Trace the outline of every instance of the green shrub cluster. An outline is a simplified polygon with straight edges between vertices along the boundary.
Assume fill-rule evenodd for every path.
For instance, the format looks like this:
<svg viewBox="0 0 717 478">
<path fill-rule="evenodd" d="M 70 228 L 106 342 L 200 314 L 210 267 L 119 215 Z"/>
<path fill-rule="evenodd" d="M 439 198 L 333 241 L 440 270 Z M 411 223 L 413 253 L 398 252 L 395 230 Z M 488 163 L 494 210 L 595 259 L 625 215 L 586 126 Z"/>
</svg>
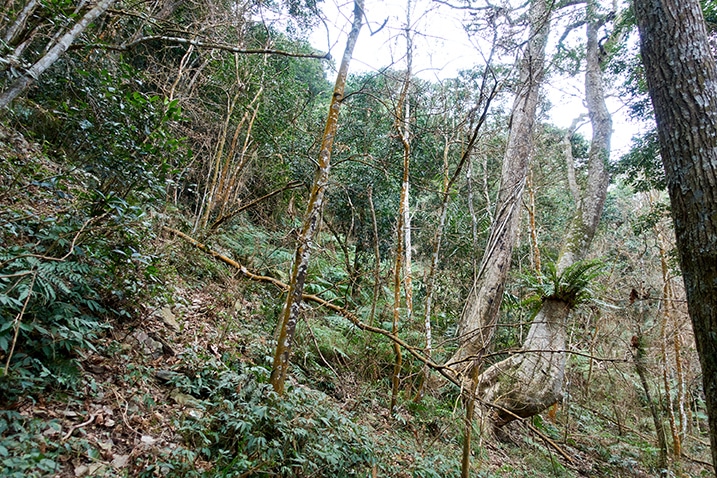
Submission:
<svg viewBox="0 0 717 478">
<path fill-rule="evenodd" d="M 245 476 L 249 472 L 254 476 L 334 476 L 338 477 L 363 475 L 375 464 L 376 448 L 367 429 L 354 423 L 336 410 L 324 395 L 302 387 L 294 387 L 280 399 L 267 383 L 268 372 L 265 368 L 240 366 L 229 368 L 213 359 L 205 357 L 195 363 L 199 368 L 176 375 L 172 383 L 180 392 L 202 398 L 194 403 L 196 410 L 183 416 L 176 425 L 190 448 L 198 451 L 207 460 L 216 464 L 211 476 Z"/>
</svg>

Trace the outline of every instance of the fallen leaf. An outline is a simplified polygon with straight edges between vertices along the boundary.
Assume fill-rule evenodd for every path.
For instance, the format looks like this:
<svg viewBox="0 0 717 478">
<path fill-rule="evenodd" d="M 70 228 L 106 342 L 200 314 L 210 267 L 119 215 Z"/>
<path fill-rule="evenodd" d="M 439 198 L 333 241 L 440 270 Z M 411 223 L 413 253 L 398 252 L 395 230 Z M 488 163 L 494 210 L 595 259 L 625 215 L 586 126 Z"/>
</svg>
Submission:
<svg viewBox="0 0 717 478">
<path fill-rule="evenodd" d="M 81 477 L 85 476 L 89 473 L 89 469 L 90 468 L 85 465 L 80 465 L 74 469 L 75 476 L 77 477 Z"/>
<path fill-rule="evenodd" d="M 111 463 L 113 467 L 118 468 L 123 468 L 127 466 L 129 462 L 130 455 L 113 455 L 113 459 Z"/>
</svg>

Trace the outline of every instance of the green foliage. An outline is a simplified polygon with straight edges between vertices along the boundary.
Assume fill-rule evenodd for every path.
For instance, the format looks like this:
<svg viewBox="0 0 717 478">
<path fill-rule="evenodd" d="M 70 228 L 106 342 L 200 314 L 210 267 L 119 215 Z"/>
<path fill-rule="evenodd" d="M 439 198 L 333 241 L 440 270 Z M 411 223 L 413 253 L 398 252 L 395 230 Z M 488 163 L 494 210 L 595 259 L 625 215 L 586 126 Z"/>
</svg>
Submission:
<svg viewBox="0 0 717 478">
<path fill-rule="evenodd" d="M 705 20 L 711 31 L 714 32 L 715 28 L 717 25 L 717 3 L 712 0 L 702 0 L 701 2 L 703 13 Z"/>
<path fill-rule="evenodd" d="M 87 201 L 83 200 L 82 183 L 76 178 L 59 174 L 48 177 L 49 172 L 37 159 L 27 162 L 34 166 L 16 185 L 32 191 L 36 203 L 12 207 L 5 205 L 0 211 L 0 354 L 3 358 L 0 399 L 11 400 L 18 395 L 49 385 L 56 389 L 72 387 L 76 381 L 75 357 L 80 350 L 94 350 L 93 342 L 109 327 L 107 318 L 127 316 L 136 310 L 138 300 L 153 293 L 158 285 L 158 258 L 146 252 L 144 241 L 153 236 L 143 210 L 113 195 L 105 196 L 104 204 L 94 201 L 95 195 L 90 194 Z M 11 189 L 2 191 L 6 196 L 17 192 Z M 5 165 L 14 173 L 13 165 Z"/>
<path fill-rule="evenodd" d="M 17 110 L 18 119 L 30 124 L 42 120 L 45 125 L 35 130 L 43 139 L 52 141 L 56 151 L 60 152 L 73 164 L 85 170 L 88 186 L 96 191 L 96 201 L 106 204 L 111 197 L 147 203 L 164 196 L 165 181 L 172 170 L 180 166 L 186 155 L 183 140 L 171 132 L 169 125 L 184 120 L 177 100 L 170 101 L 157 95 L 144 92 L 140 73 L 124 63 L 117 63 L 113 72 L 106 69 L 93 70 L 76 68 L 69 62 L 66 69 L 55 76 L 44 77 L 41 90 L 34 99 L 53 109 L 49 113 L 45 110 Z"/>
<path fill-rule="evenodd" d="M 652 190 L 666 190 L 666 182 L 664 170 L 660 156 L 657 133 L 654 129 L 643 135 L 633 138 L 633 142 L 629 152 L 621 157 L 617 163 L 612 166 L 613 174 L 621 174 L 625 176 L 626 182 L 639 192 L 644 192 Z"/>
<path fill-rule="evenodd" d="M 593 298 L 594 294 L 591 288 L 592 282 L 603 273 L 604 263 L 599 260 L 583 260 L 575 263 L 565 269 L 562 273 L 558 273 L 556 264 L 552 262 L 547 264 L 540 276 L 532 274 L 523 276 L 524 285 L 530 296 L 523 302 L 527 305 L 537 308 L 544 300 L 556 300 L 564 302 L 571 308 L 583 303 L 588 302 Z"/>
<path fill-rule="evenodd" d="M 0 395 L 17 393 L 35 384 L 49 379 L 61 386 L 73 373 L 54 373 L 62 370 L 71 371 L 66 360 L 70 358 L 76 348 L 93 349 L 92 342 L 106 326 L 99 317 L 107 312 L 101 301 L 95 280 L 99 271 L 86 256 L 86 251 L 79 247 L 65 258 L 47 256 L 58 248 L 67 249 L 69 240 L 78 233 L 77 226 L 69 217 L 59 221 L 55 218 L 47 218 L 40 224 L 30 224 L 26 221 L 5 223 L 2 232 L 6 242 L 0 249 L 0 351 L 9 362 L 11 375 L 1 377 L 6 386 Z M 35 241 L 21 245 L 13 245 L 9 240 L 12 232 L 23 227 L 25 239 Z M 9 386 L 13 382 L 19 389 Z M 30 227 L 39 227 L 32 232 Z"/>
<path fill-rule="evenodd" d="M 0 410 L 0 476 L 11 478 L 32 478 L 53 475 L 60 471 L 59 454 L 64 450 L 61 444 L 48 437 L 52 436 L 52 432 L 59 433 L 59 425 L 54 422 L 46 422 L 39 420 L 31 420 L 14 411 Z"/>
<path fill-rule="evenodd" d="M 278 397 L 267 383 L 268 371 L 262 368 L 245 369 L 240 366 L 228 370 L 205 356 L 196 365 L 201 368 L 190 371 L 191 377 L 180 374 L 174 384 L 180 391 L 204 398 L 199 403 L 201 418 L 186 417 L 176 425 L 191 446 L 216 464 L 213 476 L 241 476 L 249 471 L 258 476 L 353 476 L 366 472 L 375 462 L 375 449 L 369 433 L 336 411 L 320 394 L 301 387 L 294 387 L 282 397 Z"/>
</svg>

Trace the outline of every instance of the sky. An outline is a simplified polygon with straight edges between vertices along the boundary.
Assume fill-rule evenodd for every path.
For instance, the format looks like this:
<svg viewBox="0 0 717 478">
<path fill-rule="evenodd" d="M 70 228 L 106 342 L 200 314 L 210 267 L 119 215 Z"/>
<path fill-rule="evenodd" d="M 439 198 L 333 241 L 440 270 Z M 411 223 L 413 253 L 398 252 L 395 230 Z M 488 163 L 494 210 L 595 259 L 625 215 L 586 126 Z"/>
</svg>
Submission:
<svg viewBox="0 0 717 478">
<path fill-rule="evenodd" d="M 481 55 L 486 54 L 489 45 L 469 38 L 462 25 L 467 11 L 453 8 L 433 0 L 410 0 L 412 29 L 416 32 L 414 38 L 414 74 L 426 80 L 437 80 L 455 77 L 459 71 L 483 63 Z M 408 0 L 365 0 L 366 24 L 363 29 L 357 43 L 350 69 L 353 73 L 374 71 L 392 64 L 398 69 L 406 68 L 405 57 L 406 45 L 403 33 L 406 22 L 406 11 Z M 310 38 L 312 45 L 323 51 L 329 51 L 336 61 L 342 57 L 347 32 L 350 28 L 353 9 L 353 0 L 323 0 L 322 7 L 325 17 L 324 25 L 316 29 Z M 544 91 L 553 106 L 550 113 L 550 122 L 560 127 L 569 127 L 576 116 L 587 112 L 582 99 L 582 78 L 573 79 L 553 77 L 544 87 Z M 612 97 L 607 100 L 613 119 L 612 155 L 614 159 L 628 151 L 632 136 L 640 132 L 640 126 L 629 120 L 623 105 L 617 97 Z M 588 121 L 579 131 L 588 138 L 592 135 Z M 513 62 L 513 58 L 504 58 L 505 62 Z"/>
</svg>

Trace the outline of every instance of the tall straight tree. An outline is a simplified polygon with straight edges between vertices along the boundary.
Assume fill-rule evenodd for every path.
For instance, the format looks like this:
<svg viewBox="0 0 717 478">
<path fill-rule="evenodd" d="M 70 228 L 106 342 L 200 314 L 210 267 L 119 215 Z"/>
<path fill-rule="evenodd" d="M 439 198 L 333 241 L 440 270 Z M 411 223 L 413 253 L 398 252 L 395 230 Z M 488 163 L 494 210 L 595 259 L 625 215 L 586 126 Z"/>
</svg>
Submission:
<svg viewBox="0 0 717 478">
<path fill-rule="evenodd" d="M 707 32 L 699 0 L 634 0 L 633 6 L 641 37 L 641 51 L 648 86 L 654 109 L 662 159 L 665 169 L 678 250 L 686 291 L 688 305 L 701 364 L 710 430 L 713 463 L 717 463 L 717 66 L 709 45 Z"/>
<path fill-rule="evenodd" d="M 411 24 L 411 1 L 408 0 L 406 10 L 406 22 L 404 30 L 406 39 L 406 69 L 397 106 L 395 126 L 403 148 L 403 169 L 397 225 L 397 239 L 396 258 L 394 272 L 394 296 L 392 334 L 397 335 L 400 317 L 400 306 L 401 273 L 403 269 L 403 285 L 405 293 L 406 315 L 406 321 L 410 322 L 413 316 L 413 300 L 411 242 L 410 183 L 411 138 L 411 100 L 409 92 L 411 86 L 413 50 Z M 393 414 L 396 405 L 400 383 L 400 374 L 402 366 L 401 348 L 394 342 L 395 361 L 392 379 L 392 387 L 390 409 Z"/>
<path fill-rule="evenodd" d="M 488 344 L 496 321 L 511 260 L 513 247 L 518 229 L 521 201 L 533 148 L 533 128 L 541 84 L 544 74 L 544 59 L 550 21 L 550 9 L 546 0 L 532 0 L 529 14 L 530 28 L 528 42 L 518 65 L 520 77 L 519 88 L 513 104 L 509 137 L 501 174 L 501 184 L 489 238 L 477 276 L 458 326 L 459 348 L 447 364 L 461 374 L 474 365 Z"/>
<path fill-rule="evenodd" d="M 323 134 L 316 173 L 296 250 L 287 297 L 282 314 L 270 381 L 275 391 L 281 395 L 283 391 L 297 322 L 315 234 L 320 221 L 325 193 L 328 184 L 331 154 L 334 140 L 338 127 L 339 110 L 342 103 L 349 66 L 362 25 L 364 0 L 354 0 L 354 18 L 336 80 Z"/>
</svg>

